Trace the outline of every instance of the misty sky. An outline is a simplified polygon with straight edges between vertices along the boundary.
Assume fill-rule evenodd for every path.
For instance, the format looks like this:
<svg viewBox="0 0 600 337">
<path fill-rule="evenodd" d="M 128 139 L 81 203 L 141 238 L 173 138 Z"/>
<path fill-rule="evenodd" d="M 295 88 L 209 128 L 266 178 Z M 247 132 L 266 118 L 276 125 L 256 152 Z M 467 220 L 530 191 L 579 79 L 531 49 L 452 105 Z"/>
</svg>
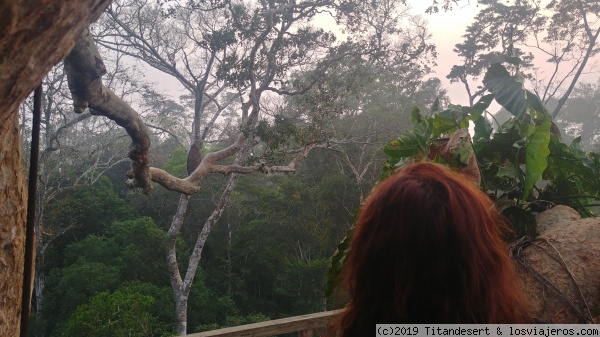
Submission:
<svg viewBox="0 0 600 337">
<path fill-rule="evenodd" d="M 438 55 L 432 76 L 440 78 L 444 87 L 447 91 L 452 103 L 457 104 L 468 105 L 468 99 L 463 85 L 458 83 L 450 84 L 446 77 L 453 65 L 461 63 L 453 49 L 455 45 L 461 41 L 466 28 L 473 20 L 479 9 L 476 0 L 464 1 L 460 2 L 461 6 L 455 6 L 452 11 L 446 12 L 442 10 L 438 13 L 426 15 L 425 11 L 432 2 L 431 0 L 406 0 L 412 9 L 410 13 L 420 15 L 428 22 L 428 26 L 432 35 L 432 41 L 436 46 Z M 147 69 L 151 81 L 158 82 L 165 92 L 175 99 L 185 91 L 176 80 L 153 69 Z M 583 75 L 579 81 L 596 82 L 599 76 L 600 66 L 590 74 Z M 535 65 L 546 69 L 550 69 L 543 56 L 539 53 L 536 54 Z M 330 25 L 327 21 L 334 22 L 330 17 L 322 17 L 317 24 Z M 596 56 L 595 60 L 590 60 L 585 70 L 590 71 L 592 64 L 596 61 L 600 63 L 600 56 Z M 481 84 L 477 82 L 473 87 Z"/>
<path fill-rule="evenodd" d="M 430 30 L 432 34 L 432 41 L 436 44 L 438 55 L 437 62 L 438 66 L 434 68 L 435 76 L 441 79 L 453 103 L 468 105 L 468 99 L 463 85 L 458 83 L 450 84 L 446 77 L 454 64 L 458 64 L 460 61 L 453 50 L 454 45 L 462 41 L 462 37 L 468 25 L 471 24 L 479 9 L 476 0 L 466 1 L 459 2 L 463 5 L 457 8 L 456 5 L 453 11 L 433 14 L 425 14 L 425 11 L 432 1 L 416 0 L 407 0 L 412 8 L 412 13 L 421 15 L 428 21 Z M 596 56 L 594 59 L 589 61 L 586 67 L 586 71 L 591 71 L 591 74 L 585 74 L 580 77 L 580 81 L 595 82 L 598 80 L 600 68 L 592 69 L 592 65 L 595 61 L 600 63 L 600 57 Z M 547 72 L 552 68 L 545 61 L 544 55 L 538 52 L 531 50 L 535 56 L 534 64 Z"/>
</svg>

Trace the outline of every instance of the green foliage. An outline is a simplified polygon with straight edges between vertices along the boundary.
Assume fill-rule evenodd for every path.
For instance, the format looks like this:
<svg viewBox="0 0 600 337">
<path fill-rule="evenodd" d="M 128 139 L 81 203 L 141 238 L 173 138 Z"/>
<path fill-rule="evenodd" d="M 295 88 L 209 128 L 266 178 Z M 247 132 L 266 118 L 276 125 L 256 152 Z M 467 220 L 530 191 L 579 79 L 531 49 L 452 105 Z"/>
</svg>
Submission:
<svg viewBox="0 0 600 337">
<path fill-rule="evenodd" d="M 297 175 L 275 175 L 243 177 L 223 216 L 221 225 L 217 227 L 208 241 L 203 254 L 207 291 L 203 298 L 213 299 L 203 305 L 194 304 L 190 301 L 190 313 L 200 309 L 204 318 L 203 324 L 190 323 L 190 327 L 206 330 L 212 328 L 204 325 L 211 321 L 220 326 L 228 325 L 222 314 L 227 309 L 227 317 L 232 316 L 246 317 L 255 313 L 260 313 L 273 319 L 323 310 L 323 291 L 326 280 L 327 262 L 331 249 L 343 236 L 353 218 L 345 209 L 354 209 L 360 204 L 355 179 L 341 175 L 335 170 L 322 170 L 331 164 L 332 157 L 327 155 L 325 151 L 314 151 L 302 164 Z M 212 297 L 208 289 L 212 290 L 217 297 Z M 226 307 L 228 297 L 232 306 Z"/>
<path fill-rule="evenodd" d="M 49 204 L 46 211 L 45 217 L 46 229 L 63 228 L 73 226 L 73 231 L 69 233 L 80 238 L 87 234 L 101 234 L 105 227 L 104 226 L 109 224 L 116 220 L 125 220 L 133 217 L 134 213 L 127 203 L 115 193 L 110 181 L 105 178 L 100 178 L 94 186 L 78 187 L 67 190 Z"/>
<path fill-rule="evenodd" d="M 550 139 L 550 128 L 552 123 L 549 114 L 546 113 L 541 122 L 535 128 L 535 130 L 527 142 L 525 153 L 526 153 L 526 158 L 525 162 L 526 172 L 525 180 L 523 184 L 523 191 L 522 195 L 526 197 L 530 195 L 535 183 L 540 179 L 547 166 L 547 158 L 550 153 L 548 146 Z"/>
<path fill-rule="evenodd" d="M 323 308 L 323 292 L 330 248 L 342 237 L 352 220 L 346 209 L 358 207 L 358 195 L 355 180 L 334 170 L 323 172 L 316 169 L 332 165 L 333 159 L 321 150 L 317 150 L 304 162 L 298 175 L 261 175 L 242 179 L 219 225 L 205 246 L 202 268 L 197 272 L 188 302 L 188 325 L 191 331 L 202 331 L 319 311 Z M 56 336 L 76 334 L 91 327 L 92 318 L 95 326 L 89 334 L 119 333 L 136 329 L 143 332 L 150 325 L 153 336 L 175 330 L 174 302 L 166 269 L 163 244 L 165 233 L 149 217 L 103 223 L 108 215 L 99 215 L 99 231 L 67 244 L 57 255 L 61 263 L 55 263 L 47 280 L 47 295 L 35 329 L 43 335 Z M 117 304 L 125 307 L 134 306 L 139 313 L 137 322 L 135 314 L 110 316 L 107 308 Z M 189 244 L 182 241 L 177 246 L 183 264 L 190 250 Z M 208 189 L 220 182 L 220 176 L 207 177 L 204 187 Z M 190 224 L 197 222 L 204 207 L 197 207 L 201 210 L 190 210 Z M 199 204 L 212 201 L 209 193 L 193 196 Z M 198 229 L 190 226 L 186 230 L 190 232 Z M 109 317 L 113 325 L 106 324 Z"/>
<path fill-rule="evenodd" d="M 592 154 L 588 155 L 580 148 L 578 139 L 570 147 L 562 143 L 550 130 L 552 126 L 552 119 L 536 95 L 524 89 L 518 77 L 512 75 L 501 65 L 496 63 L 489 68 L 484 79 L 487 89 L 492 93 L 484 96 L 471 108 L 453 106 L 449 109 L 425 118 L 421 116 L 418 111 L 413 112 L 414 130 L 387 144 L 387 148 L 402 144 L 407 137 L 414 139 L 416 134 L 431 135 L 430 138 L 420 139 L 419 151 L 405 153 L 401 151 L 386 151 L 389 157 L 385 174 L 389 175 L 394 169 L 408 160 L 420 160 L 427 157 L 432 157 L 428 151 L 436 141 L 436 136 L 453 132 L 467 120 L 475 122 L 475 133 L 473 145 L 483 180 L 483 188 L 497 200 L 502 210 L 515 205 L 528 211 L 530 203 L 540 199 L 547 201 L 575 206 L 583 215 L 590 215 L 590 211 L 580 199 L 582 195 L 598 196 L 598 181 L 594 159 L 598 155 Z M 489 121 L 482 114 L 490 104 L 493 98 L 515 117 L 499 127 L 496 132 L 492 132 Z M 570 156 L 569 165 L 563 162 L 566 155 Z M 459 169 L 454 163 L 446 162 L 450 166 Z M 580 179 L 583 172 L 587 173 L 584 180 Z M 417 130 L 426 130 L 429 132 L 417 132 Z M 591 200 L 585 200 L 589 206 Z M 568 185 L 568 192 L 563 188 Z"/>
<path fill-rule="evenodd" d="M 54 324 L 64 322 L 79 305 L 85 304 L 90 297 L 99 292 L 116 289 L 121 281 L 120 268 L 113 266 L 95 262 L 89 262 L 82 260 L 78 260 L 77 262 L 63 269 L 58 269 L 52 270 L 47 279 L 48 292 L 45 301 L 44 309 L 45 317 L 48 318 L 50 330 L 54 328 Z M 58 327 L 52 335 L 60 335 L 57 332 L 61 331 L 61 325 L 58 324 Z"/>
<path fill-rule="evenodd" d="M 164 242 L 166 235 L 165 231 L 157 227 L 150 218 L 145 217 L 134 220 L 119 222 L 115 222 L 111 225 L 110 234 L 120 248 L 119 255 L 120 255 L 125 267 L 122 271 L 123 276 L 125 280 L 147 282 L 160 286 L 168 284 L 167 267 L 164 251 Z"/>
<path fill-rule="evenodd" d="M 123 264 L 119 259 L 121 254 L 116 254 L 120 249 L 118 243 L 112 238 L 108 238 L 103 236 L 89 235 L 82 240 L 71 244 L 66 247 L 64 255 L 64 262 L 65 266 L 71 266 L 78 262 L 85 263 L 89 262 L 96 263 L 101 263 L 107 265 L 119 266 Z"/>
<path fill-rule="evenodd" d="M 536 198 L 531 192 L 547 167 L 547 158 L 550 153 L 549 149 L 551 118 L 535 95 L 525 90 L 517 77 L 511 75 L 501 64 L 497 63 L 488 68 L 484 81 L 491 94 L 485 95 L 472 108 L 453 105 L 448 109 L 423 118 L 418 110 L 413 111 L 414 130 L 404 134 L 387 144 L 384 150 L 389 157 L 383 176 L 387 176 L 407 161 L 421 160 L 427 158 L 443 162 L 457 169 L 466 165 L 469 154 L 467 143 L 460 143 L 452 152 L 459 157 L 457 162 L 436 158 L 436 143 L 439 136 L 453 134 L 457 129 L 467 127 L 470 120 L 476 125 L 473 146 L 483 179 L 484 189 L 500 198 L 517 189 L 521 201 L 529 202 Z M 494 133 L 489 122 L 483 114 L 491 103 L 493 98 L 516 117 L 499 127 L 498 131 Z M 411 151 L 401 151 L 407 148 Z"/>
<path fill-rule="evenodd" d="M 525 89 L 524 91 L 523 83 L 517 80 L 499 63 L 494 63 L 487 71 L 483 80 L 483 82 L 487 89 L 493 94 L 496 101 L 515 116 L 519 117 L 523 115 L 529 107 L 530 103 L 527 99 Z"/>
<path fill-rule="evenodd" d="M 298 258 L 284 259 L 283 268 L 276 273 L 275 286 L 274 292 L 281 304 L 280 307 L 287 313 L 291 315 L 298 315 L 312 312 L 317 308 L 321 307 L 323 302 L 327 268 L 329 262 L 329 258 L 321 258 L 309 260 L 303 260 Z"/>
<path fill-rule="evenodd" d="M 204 270 L 200 270 L 197 274 L 190 293 L 188 308 L 188 325 L 195 331 L 203 331 L 221 328 L 227 326 L 227 320 L 229 316 L 233 316 L 240 315 L 240 311 L 238 306 L 231 296 L 221 294 L 206 285 Z"/>
<path fill-rule="evenodd" d="M 138 294 L 151 297 L 154 303 L 148 308 L 147 312 L 149 313 L 159 321 L 168 326 L 170 330 L 174 330 L 176 320 L 175 311 L 175 304 L 173 298 L 172 288 L 166 284 L 160 285 L 135 281 L 124 283 L 118 290 L 123 291 L 127 293 Z"/>
<path fill-rule="evenodd" d="M 151 297 L 157 304 L 150 307 L 151 313 L 164 323 L 173 324 L 174 304 L 170 288 L 162 288 L 169 283 L 163 245 L 165 233 L 155 225 L 150 218 L 140 218 L 133 220 L 113 223 L 105 229 L 104 235 L 89 235 L 80 241 L 68 244 L 64 250 L 63 268 L 53 268 L 47 279 L 48 290 L 43 309 L 42 316 L 47 322 L 47 328 L 54 335 L 61 335 L 66 327 L 66 322 L 76 309 L 83 305 L 88 305 L 88 312 L 96 305 L 89 302 L 92 297 L 101 292 L 108 292 L 127 287 L 128 291 L 135 291 Z"/>
<path fill-rule="evenodd" d="M 157 318 L 150 313 L 150 309 L 154 303 L 154 297 L 140 294 L 126 288 L 112 292 L 102 292 L 97 294 L 90 299 L 89 303 L 79 306 L 70 318 L 62 335 L 66 337 L 79 336 L 102 337 L 106 336 L 125 337 L 134 337 L 167 336 L 169 331 L 165 325 L 158 323 Z"/>
<path fill-rule="evenodd" d="M 250 163 L 255 163 L 258 159 L 267 161 L 271 163 L 280 163 L 288 158 L 280 152 L 291 147 L 298 146 L 314 140 L 318 135 L 315 125 L 310 124 L 306 126 L 301 126 L 298 122 L 293 119 L 277 113 L 271 121 L 264 119 L 259 121 L 254 131 L 256 136 L 261 140 L 263 149 L 260 152 L 260 156 L 251 156 L 249 159 Z"/>
<path fill-rule="evenodd" d="M 94 186 L 80 187 L 75 187 L 71 189 L 67 189 L 47 205 L 44 215 L 44 232 L 54 235 L 63 232 L 68 235 L 60 235 L 45 252 L 45 266 L 47 270 L 63 266 L 63 251 L 68 244 L 81 240 L 86 236 L 91 234 L 98 235 L 104 234 L 112 221 L 132 219 L 135 215 L 135 211 L 115 191 L 110 181 L 105 178 L 100 178 Z"/>
<path fill-rule="evenodd" d="M 564 204 L 575 208 L 584 216 L 592 215 L 590 207 L 595 199 L 600 199 L 599 155 L 594 153 L 586 154 L 580 144 L 580 138 L 575 139 L 570 146 L 562 143 L 558 137 L 551 133 L 552 119 L 536 95 L 524 89 L 518 76 L 511 75 L 501 64 L 496 63 L 489 68 L 485 76 L 484 82 L 491 93 L 482 97 L 472 108 L 453 105 L 443 111 L 423 116 L 417 108 L 412 112 L 413 130 L 404 133 L 383 148 L 389 158 L 383 169 L 382 180 L 407 163 L 429 159 L 446 165 L 455 170 L 460 170 L 466 166 L 468 156 L 475 155 L 482 180 L 481 187 L 496 203 L 500 211 L 510 222 L 517 236 L 536 235 L 534 212 L 540 211 L 538 206 L 545 203 Z M 475 122 L 475 134 L 473 143 L 462 141 L 452 150 L 452 158 L 440 158 L 438 151 L 439 136 L 449 135 L 468 126 L 467 121 Z M 327 294 L 331 295 L 349 246 L 350 231 L 333 257 L 329 273 Z M 494 99 L 510 112 L 514 117 L 493 131 L 484 113 Z"/>
<path fill-rule="evenodd" d="M 261 322 L 270 320 L 269 316 L 259 313 L 252 313 L 245 316 L 235 315 L 227 316 L 226 322 L 222 325 L 216 324 L 217 323 L 205 324 L 200 325 L 193 331 L 200 332 L 213 330 L 227 327 L 231 327 Z"/>
<path fill-rule="evenodd" d="M 600 164 L 600 155 L 596 153 L 591 153 L 587 154 L 581 147 L 581 137 L 576 138 L 569 146 L 560 142 L 557 138 L 553 137 L 550 142 L 549 148 L 551 153 L 548 159 L 548 168 L 544 171 L 543 179 L 547 180 L 549 185 L 543 192 L 540 197 L 549 200 L 559 200 L 563 203 L 578 210 L 584 216 L 589 216 L 593 215 L 589 208 L 595 204 L 594 201 L 598 199 L 598 191 L 600 191 L 600 186 L 598 179 Z"/>
<path fill-rule="evenodd" d="M 164 169 L 171 174 L 178 177 L 187 177 L 187 154 L 185 150 L 181 147 L 177 147 L 171 152 L 170 157 L 164 165 Z"/>
</svg>

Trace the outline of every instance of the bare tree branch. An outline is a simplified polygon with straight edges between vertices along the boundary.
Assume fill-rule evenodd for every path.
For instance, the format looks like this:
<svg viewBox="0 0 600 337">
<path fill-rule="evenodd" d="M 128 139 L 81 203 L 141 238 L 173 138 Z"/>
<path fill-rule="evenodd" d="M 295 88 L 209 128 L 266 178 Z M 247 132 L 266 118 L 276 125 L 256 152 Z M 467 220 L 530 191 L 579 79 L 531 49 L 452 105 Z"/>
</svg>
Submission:
<svg viewBox="0 0 600 337">
<path fill-rule="evenodd" d="M 312 142 L 299 151 L 299 153 L 292 159 L 288 165 L 284 166 L 269 166 L 263 163 L 260 163 L 253 166 L 227 165 L 213 165 L 209 168 L 210 172 L 221 173 L 226 175 L 232 173 L 249 174 L 247 173 L 261 172 L 267 174 L 278 172 L 295 173 L 296 169 L 296 166 L 300 159 L 305 158 L 313 148 L 314 148 L 319 144 L 316 142 Z"/>
</svg>

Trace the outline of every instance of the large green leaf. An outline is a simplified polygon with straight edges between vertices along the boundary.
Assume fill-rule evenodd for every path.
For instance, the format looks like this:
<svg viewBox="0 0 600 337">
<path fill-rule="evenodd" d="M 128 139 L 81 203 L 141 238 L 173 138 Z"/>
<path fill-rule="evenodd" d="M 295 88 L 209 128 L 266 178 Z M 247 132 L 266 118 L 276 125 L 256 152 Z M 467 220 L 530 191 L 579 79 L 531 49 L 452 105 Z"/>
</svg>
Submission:
<svg viewBox="0 0 600 337">
<path fill-rule="evenodd" d="M 413 126 L 414 127 L 423 121 L 423 117 L 420 112 L 420 110 L 419 108 L 415 106 L 412 110 L 411 113 L 411 119 Z"/>
<path fill-rule="evenodd" d="M 392 159 L 397 161 L 405 157 L 420 156 L 426 153 L 426 148 L 427 146 L 424 140 L 416 133 L 411 131 L 412 132 L 407 132 L 401 135 L 395 140 L 392 141 L 385 145 L 384 152 Z"/>
<path fill-rule="evenodd" d="M 471 157 L 475 156 L 475 155 L 470 139 L 461 137 L 456 146 L 456 147 L 451 150 L 453 156 L 457 157 L 462 165 L 468 165 Z"/>
<path fill-rule="evenodd" d="M 573 153 L 575 155 L 579 158 L 585 157 L 585 151 L 581 145 L 581 136 L 574 138 L 569 148 Z"/>
<path fill-rule="evenodd" d="M 419 123 L 414 126 L 413 133 L 419 137 L 421 145 L 425 147 L 429 140 L 431 139 L 432 131 L 433 118 L 431 117 L 426 117 L 428 118 L 423 118 Z"/>
<path fill-rule="evenodd" d="M 535 183 L 541 178 L 543 173 L 547 166 L 547 158 L 550 153 L 549 147 L 550 137 L 551 118 L 549 114 L 545 113 L 544 118 L 531 137 L 527 140 L 526 151 L 526 172 L 523 190 L 523 197 L 524 199 L 528 197 Z"/>
<path fill-rule="evenodd" d="M 579 173 L 585 175 L 590 179 L 594 179 L 597 171 L 597 168 L 593 160 L 589 157 L 587 155 L 585 151 L 581 145 L 581 137 L 579 136 L 574 139 L 569 147 L 570 151 L 576 159 L 574 162 L 582 169 Z"/>
<path fill-rule="evenodd" d="M 413 126 L 413 132 L 419 139 L 421 146 L 424 146 L 431 137 L 431 126 L 433 118 L 431 117 L 423 117 L 418 107 L 414 107 L 411 113 L 411 118 Z"/>
<path fill-rule="evenodd" d="M 489 94 L 480 98 L 478 102 L 469 110 L 470 118 L 474 123 L 474 132 L 473 140 L 474 148 L 478 151 L 481 147 L 480 140 L 485 139 L 489 140 L 494 129 L 485 116 L 482 116 L 485 111 L 490 105 L 494 98 L 495 94 Z"/>
<path fill-rule="evenodd" d="M 474 125 L 475 123 L 474 131 L 475 131 L 473 139 L 474 144 L 478 142 L 482 139 L 490 139 L 493 131 L 493 128 L 485 116 L 483 116 L 474 121 Z"/>
<path fill-rule="evenodd" d="M 505 163 L 507 164 L 500 165 L 497 172 L 495 176 L 496 178 L 503 179 L 511 181 L 517 179 L 517 176 L 515 168 L 511 163 Z"/>
<path fill-rule="evenodd" d="M 540 113 L 544 113 L 547 111 L 544 106 L 542 101 L 541 100 L 538 95 L 528 90 L 526 90 L 527 99 L 531 107 L 533 107 L 536 111 Z"/>
<path fill-rule="evenodd" d="M 480 98 L 478 102 L 474 105 L 473 106 L 470 111 L 471 117 L 473 121 L 479 120 L 478 119 L 489 106 L 494 99 L 495 95 L 493 94 L 489 94 Z"/>
<path fill-rule="evenodd" d="M 517 120 L 514 125 L 520 136 L 521 136 L 523 140 L 528 139 L 534 135 L 538 128 L 535 124 L 531 119 L 526 118 L 526 120 Z"/>
<path fill-rule="evenodd" d="M 529 103 L 526 98 L 527 96 L 522 83 L 513 76 L 499 63 L 493 63 L 484 76 L 483 82 L 485 86 L 491 93 L 495 94 L 496 101 L 512 114 L 518 117 L 522 116 L 527 110 L 529 106 Z"/>
<path fill-rule="evenodd" d="M 467 113 L 463 112 L 462 106 L 454 106 L 454 108 L 447 109 L 439 113 L 434 115 L 433 120 L 433 124 L 432 137 L 436 138 L 442 135 L 446 135 L 454 133 L 457 129 L 468 127 Z"/>
</svg>

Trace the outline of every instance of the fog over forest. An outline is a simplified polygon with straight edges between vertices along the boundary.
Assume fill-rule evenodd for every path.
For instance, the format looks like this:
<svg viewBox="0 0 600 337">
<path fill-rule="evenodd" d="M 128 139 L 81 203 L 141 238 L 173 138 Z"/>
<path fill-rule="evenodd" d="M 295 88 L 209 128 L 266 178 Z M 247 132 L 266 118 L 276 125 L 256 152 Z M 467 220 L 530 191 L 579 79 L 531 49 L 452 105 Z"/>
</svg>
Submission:
<svg viewBox="0 0 600 337">
<path fill-rule="evenodd" d="M 115 0 L 82 34 L 68 57 L 49 72 L 42 82 L 40 151 L 36 200 L 36 262 L 29 336 L 173 336 L 338 309 L 345 304 L 331 295 L 358 209 L 375 185 L 406 164 L 424 160 L 435 161 L 464 174 L 494 200 L 516 234 L 511 240 L 536 234 L 535 207 L 544 203 L 569 206 L 582 217 L 595 217 L 600 196 L 600 67 L 600 3 L 595 0 L 447 0 L 443 1 L 403 0 L 246 1 L 242 0 L 186 1 Z M 33 95 L 19 106 L 19 125 L 25 167 L 30 167 Z"/>
</svg>

